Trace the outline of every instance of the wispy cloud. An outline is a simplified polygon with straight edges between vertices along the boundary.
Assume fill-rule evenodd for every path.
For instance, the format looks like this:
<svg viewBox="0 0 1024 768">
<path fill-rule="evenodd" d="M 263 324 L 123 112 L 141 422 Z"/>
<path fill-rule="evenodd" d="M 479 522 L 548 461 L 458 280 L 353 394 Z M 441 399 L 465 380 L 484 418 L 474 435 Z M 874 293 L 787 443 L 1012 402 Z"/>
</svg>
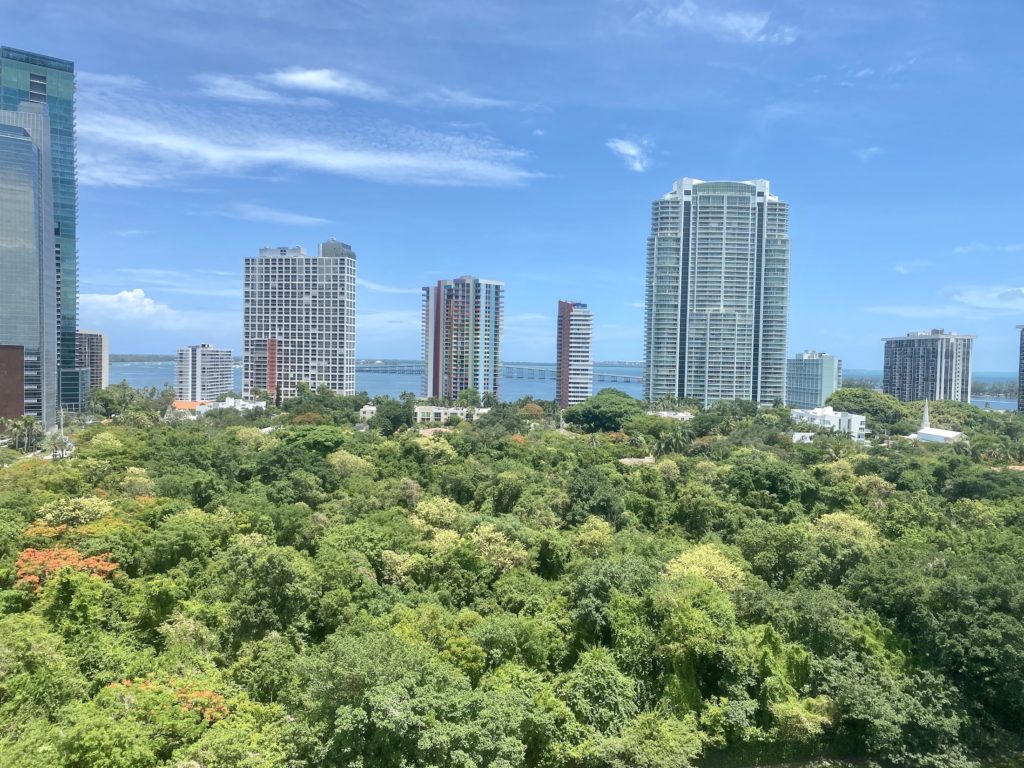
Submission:
<svg viewBox="0 0 1024 768">
<path fill-rule="evenodd" d="M 935 321 L 951 318 L 960 318 L 972 320 L 990 320 L 997 317 L 1009 315 L 1018 315 L 1024 311 L 1024 286 L 1001 285 L 957 287 L 948 293 L 945 302 L 929 304 L 887 305 L 866 307 L 866 311 L 873 314 L 883 314 L 907 318 L 924 319 Z"/>
<path fill-rule="evenodd" d="M 320 225 L 330 223 L 329 219 L 276 209 L 252 203 L 235 203 L 223 209 L 221 213 L 226 216 L 246 220 L 299 226 Z"/>
<path fill-rule="evenodd" d="M 762 133 L 767 133 L 779 122 L 795 117 L 804 113 L 808 106 L 802 102 L 784 99 L 776 101 L 769 102 L 755 109 L 751 112 L 752 119 L 758 130 Z"/>
<path fill-rule="evenodd" d="M 922 259 L 916 259 L 898 263 L 894 265 L 893 270 L 900 274 L 909 274 L 916 272 L 933 265 L 933 261 Z"/>
<path fill-rule="evenodd" d="M 480 96 L 461 90 L 443 88 L 425 93 L 418 97 L 422 100 L 455 107 L 471 109 L 506 108 L 514 108 L 520 106 L 515 102 L 507 100 Z"/>
<path fill-rule="evenodd" d="M 357 278 L 356 283 L 359 286 L 378 293 L 393 294 L 421 294 L 423 290 L 416 288 L 405 287 L 397 286 L 391 286 L 371 281 L 361 278 Z"/>
<path fill-rule="evenodd" d="M 353 97 L 368 100 L 382 101 L 390 98 L 388 91 L 356 76 L 344 73 L 338 70 L 326 68 L 312 69 L 297 67 L 291 67 L 260 76 L 262 80 L 283 88 L 289 88 L 318 93 Z"/>
<path fill-rule="evenodd" d="M 76 83 L 78 87 L 95 93 L 136 89 L 145 85 L 144 80 L 132 75 L 100 73 L 80 71 L 76 75 Z"/>
<path fill-rule="evenodd" d="M 862 164 L 867 162 L 876 156 L 882 151 L 880 147 L 876 146 L 869 146 L 871 147 L 862 148 L 854 151 L 854 155 Z"/>
<path fill-rule="evenodd" d="M 201 87 L 201 92 L 207 96 L 224 101 L 234 101 L 246 103 L 297 105 L 313 107 L 322 107 L 331 104 L 328 100 L 318 97 L 307 97 L 295 98 L 263 86 L 251 79 L 232 75 L 216 73 L 199 74 L 193 78 Z"/>
<path fill-rule="evenodd" d="M 694 0 L 677 0 L 670 2 L 655 0 L 633 17 L 635 21 L 650 23 L 666 28 L 677 28 L 709 35 L 720 40 L 750 44 L 765 43 L 769 44 L 788 45 L 796 41 L 799 33 L 796 27 L 782 24 L 772 24 L 771 12 L 752 10 L 724 10 L 713 5 L 700 4 Z"/>
<path fill-rule="evenodd" d="M 1013 253 L 1024 252 L 1024 243 L 1016 243 L 997 245 L 981 243 L 975 243 L 955 247 L 952 252 L 962 255 L 976 253 Z"/>
<path fill-rule="evenodd" d="M 197 270 L 191 271 L 141 267 L 115 269 L 118 283 L 130 282 L 136 285 L 157 290 L 161 293 L 169 293 L 199 296 L 230 298 L 241 297 L 241 275 L 209 270 Z M 102 280 L 98 284 L 107 287 Z M 210 278 L 233 278 L 230 280 Z"/>
<path fill-rule="evenodd" d="M 955 301 L 973 308 L 993 311 L 1018 313 L 1024 310 L 1024 287 L 1001 285 L 970 287 L 959 288 L 953 292 L 952 297 Z"/>
<path fill-rule="evenodd" d="M 643 172 L 649 168 L 651 164 L 650 152 L 651 144 L 647 140 L 635 141 L 618 138 L 613 138 L 606 141 L 607 147 L 624 161 L 629 169 L 635 172 Z"/>
<path fill-rule="evenodd" d="M 874 70 L 870 67 L 866 67 L 857 71 L 852 75 L 856 78 L 863 78 L 871 76 L 874 74 Z"/>
<path fill-rule="evenodd" d="M 137 92 L 97 94 L 83 89 L 79 103 L 79 178 L 83 185 L 131 187 L 157 185 L 201 175 L 234 176 L 271 169 L 314 171 L 386 182 L 434 185 L 505 186 L 521 184 L 543 175 L 523 168 L 528 153 L 488 138 L 458 133 L 443 133 L 353 117 L 315 116 L 283 125 L 273 114 L 261 114 L 258 102 L 244 108 L 181 106 L 151 95 L 148 100 Z"/>
</svg>

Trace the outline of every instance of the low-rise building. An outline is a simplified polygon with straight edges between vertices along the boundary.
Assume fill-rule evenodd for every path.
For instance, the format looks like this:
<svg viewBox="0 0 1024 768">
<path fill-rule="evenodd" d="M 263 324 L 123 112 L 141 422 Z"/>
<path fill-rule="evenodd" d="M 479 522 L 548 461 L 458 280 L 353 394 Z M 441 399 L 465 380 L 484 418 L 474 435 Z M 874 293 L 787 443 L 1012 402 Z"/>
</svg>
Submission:
<svg viewBox="0 0 1024 768">
<path fill-rule="evenodd" d="M 211 401 L 181 400 L 172 401 L 165 414 L 165 420 L 195 420 L 199 416 L 197 409 L 201 406 L 209 405 Z"/>
<path fill-rule="evenodd" d="M 791 414 L 794 421 L 801 423 L 812 424 L 821 428 L 849 435 L 853 439 L 858 442 L 864 442 L 866 438 L 866 420 L 865 416 L 846 412 L 836 411 L 830 406 L 809 409 L 792 409 Z"/>
<path fill-rule="evenodd" d="M 921 428 L 916 432 L 908 436 L 908 439 L 922 442 L 937 443 L 954 443 L 959 442 L 965 439 L 964 433 L 956 431 L 930 427 L 929 406 L 928 401 L 925 401 L 923 412 Z"/>
<path fill-rule="evenodd" d="M 832 355 L 809 350 L 787 359 L 787 375 L 786 404 L 791 407 L 807 409 L 811 409 L 824 406 L 827 398 L 842 386 L 842 362 Z"/>
<path fill-rule="evenodd" d="M 657 416 L 663 418 L 673 419 L 682 422 L 687 421 L 693 418 L 693 414 L 689 412 L 669 411 L 648 411 L 647 415 Z"/>
<path fill-rule="evenodd" d="M 265 410 L 267 405 L 266 401 L 250 401 L 237 398 L 228 397 L 221 401 L 217 401 L 203 404 L 198 406 L 196 410 L 197 415 L 202 416 L 211 411 L 231 409 L 241 412 L 256 410 Z"/>
<path fill-rule="evenodd" d="M 414 407 L 415 421 L 419 424 L 423 423 L 438 424 L 442 423 L 452 416 L 456 416 L 464 420 L 472 421 L 489 412 L 490 408 L 478 408 L 458 406 L 447 407 L 443 406 L 421 405 Z"/>
<path fill-rule="evenodd" d="M 371 403 L 368 403 L 361 408 L 359 412 L 359 421 L 364 423 L 367 422 L 375 416 L 377 412 L 377 406 Z"/>
</svg>

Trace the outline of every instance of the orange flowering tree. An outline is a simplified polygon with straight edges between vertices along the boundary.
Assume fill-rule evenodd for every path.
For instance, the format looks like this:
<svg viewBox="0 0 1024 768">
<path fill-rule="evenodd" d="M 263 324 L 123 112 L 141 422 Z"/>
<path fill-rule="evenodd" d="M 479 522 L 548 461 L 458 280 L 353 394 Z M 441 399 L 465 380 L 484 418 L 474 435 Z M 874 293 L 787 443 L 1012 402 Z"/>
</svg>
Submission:
<svg viewBox="0 0 1024 768">
<path fill-rule="evenodd" d="M 104 555 L 86 557 L 73 548 L 56 547 L 49 549 L 38 549 L 30 548 L 23 550 L 15 564 L 17 576 L 16 585 L 38 591 L 48 578 L 65 568 L 69 568 L 101 578 L 109 576 L 119 566 L 106 559 Z"/>
</svg>

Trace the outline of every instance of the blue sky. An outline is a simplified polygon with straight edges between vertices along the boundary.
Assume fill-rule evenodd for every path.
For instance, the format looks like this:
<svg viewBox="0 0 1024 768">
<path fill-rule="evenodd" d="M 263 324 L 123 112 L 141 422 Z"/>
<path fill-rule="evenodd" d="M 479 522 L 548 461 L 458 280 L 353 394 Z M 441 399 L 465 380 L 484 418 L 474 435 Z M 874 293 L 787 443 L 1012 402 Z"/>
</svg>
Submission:
<svg viewBox="0 0 1024 768">
<path fill-rule="evenodd" d="M 642 356 L 643 276 L 650 203 L 682 175 L 706 179 L 766 178 L 791 207 L 792 265 L 790 349 L 818 348 L 838 355 L 852 368 L 880 368 L 883 337 L 936 326 L 977 334 L 975 370 L 1015 370 L 1017 323 L 1024 323 L 1021 45 L 1024 5 L 1017 0 L 987 0 L 982 3 L 911 0 L 762 3 L 749 0 L 593 0 L 582 2 L 323 0 L 163 0 L 65 2 L 0 0 L 0 43 L 74 59 L 79 72 L 78 104 L 82 326 L 106 329 L 115 352 L 170 352 L 178 345 L 207 341 L 240 349 L 242 259 L 264 245 L 315 245 L 332 235 L 354 246 L 359 270 L 357 355 L 418 357 L 421 285 L 468 273 L 507 281 L 505 359 L 553 360 L 556 300 L 586 300 L 594 310 L 596 359 L 638 359 Z"/>
</svg>

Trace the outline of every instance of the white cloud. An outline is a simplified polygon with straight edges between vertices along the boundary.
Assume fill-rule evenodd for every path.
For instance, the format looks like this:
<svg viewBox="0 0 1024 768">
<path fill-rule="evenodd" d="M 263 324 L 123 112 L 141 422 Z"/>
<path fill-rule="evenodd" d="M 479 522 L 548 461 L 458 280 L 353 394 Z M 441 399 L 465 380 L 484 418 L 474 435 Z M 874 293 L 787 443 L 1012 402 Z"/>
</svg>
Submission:
<svg viewBox="0 0 1024 768">
<path fill-rule="evenodd" d="M 360 78 L 330 68 L 310 69 L 299 67 L 292 67 L 261 76 L 260 78 L 279 87 L 379 101 L 390 99 L 387 91 Z"/>
<path fill-rule="evenodd" d="M 266 207 L 261 205 L 249 203 L 236 203 L 223 209 L 223 215 L 244 220 L 300 226 L 319 225 L 330 223 L 328 219 Z"/>
<path fill-rule="evenodd" d="M 545 131 L 541 129 L 537 128 L 533 129 L 532 133 L 534 136 L 541 137 L 545 135 Z"/>
<path fill-rule="evenodd" d="M 855 78 L 863 78 L 868 77 L 874 74 L 874 70 L 869 67 L 857 71 L 854 75 Z"/>
<path fill-rule="evenodd" d="M 880 147 L 874 146 L 863 148 L 854 151 L 854 155 L 863 163 L 867 162 L 877 155 L 882 151 Z"/>
<path fill-rule="evenodd" d="M 635 308 L 642 309 L 646 306 L 644 302 L 636 301 L 638 302 L 632 302 L 630 303 L 630 307 Z"/>
<path fill-rule="evenodd" d="M 356 282 L 358 286 L 362 287 L 374 292 L 390 294 L 421 294 L 423 289 L 387 285 L 378 283 L 361 278 L 357 278 Z"/>
<path fill-rule="evenodd" d="M 232 323 L 240 324 L 241 318 L 238 312 L 213 312 L 202 310 L 181 311 L 151 298 L 140 287 L 111 294 L 83 293 L 79 295 L 79 303 L 84 325 L 102 327 L 111 323 L 130 323 L 134 326 L 162 330 L 207 330 Z"/>
<path fill-rule="evenodd" d="M 637 20 L 651 22 L 664 28 L 679 28 L 709 35 L 721 40 L 750 44 L 761 43 L 788 45 L 796 41 L 799 31 L 791 25 L 771 24 L 771 13 L 766 11 L 733 11 L 702 5 L 694 0 L 678 0 L 674 2 L 654 2 L 635 16 Z"/>
<path fill-rule="evenodd" d="M 650 143 L 645 140 L 638 142 L 613 137 L 606 142 L 606 146 L 610 149 L 624 161 L 629 169 L 635 172 L 643 172 L 649 168 L 652 162 L 649 155 Z"/>
<path fill-rule="evenodd" d="M 331 104 L 328 100 L 318 97 L 293 98 L 274 90 L 264 87 L 249 79 L 232 75 L 216 73 L 199 74 L 193 78 L 202 86 L 202 94 L 224 101 L 234 101 L 251 103 L 296 105 L 312 107 L 323 107 Z"/>
</svg>

